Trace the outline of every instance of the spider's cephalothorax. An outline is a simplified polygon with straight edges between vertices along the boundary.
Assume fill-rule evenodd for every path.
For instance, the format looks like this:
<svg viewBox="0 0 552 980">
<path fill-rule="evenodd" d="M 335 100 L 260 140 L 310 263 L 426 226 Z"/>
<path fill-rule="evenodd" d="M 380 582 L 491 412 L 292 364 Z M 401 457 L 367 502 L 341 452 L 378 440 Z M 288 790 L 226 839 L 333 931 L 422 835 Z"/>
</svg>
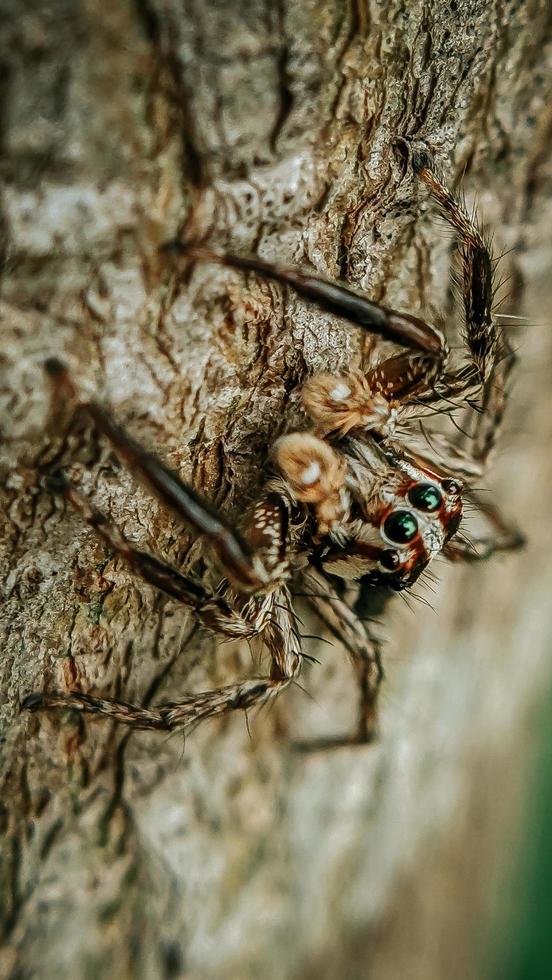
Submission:
<svg viewBox="0 0 552 980">
<path fill-rule="evenodd" d="M 224 637 L 263 638 L 271 657 L 270 674 L 238 682 L 216 690 L 190 694 L 175 702 L 148 709 L 78 692 L 28 695 L 23 706 L 29 709 L 70 706 L 142 728 L 168 731 L 238 708 L 246 710 L 273 697 L 298 676 L 303 656 L 292 600 L 294 590 L 304 595 L 351 656 L 360 686 L 360 715 L 356 739 L 368 740 L 375 732 L 377 691 L 382 675 L 378 645 L 334 586 L 338 578 L 364 587 L 400 591 L 411 586 L 436 554 L 452 560 L 473 560 L 519 544 L 521 536 L 507 527 L 492 506 L 479 507 L 492 532 L 475 544 L 457 537 L 464 499 L 474 503 L 474 494 L 464 481 L 482 472 L 493 447 L 505 404 L 507 379 L 514 360 L 508 342 L 491 313 L 493 263 L 483 237 L 460 203 L 449 193 L 425 154 L 413 155 L 413 165 L 459 236 L 465 320 L 466 362 L 450 366 L 448 347 L 442 332 L 417 317 L 380 306 L 345 287 L 297 270 L 272 265 L 258 259 L 172 245 L 172 251 L 258 274 L 290 287 L 307 300 L 402 348 L 361 371 L 315 375 L 303 385 L 306 430 L 282 436 L 272 449 L 272 474 L 241 535 L 209 503 L 132 439 L 97 401 L 82 401 L 65 365 L 53 358 L 46 365 L 60 399 L 79 401 L 98 431 L 108 439 L 125 464 L 195 533 L 207 537 L 225 577 L 214 591 L 133 545 L 75 486 L 59 473 L 49 482 L 143 579 L 192 609 L 202 624 Z M 475 424 L 467 439 L 451 441 L 438 432 L 419 426 L 439 414 L 449 414 L 456 408 L 474 412 Z"/>
<path fill-rule="evenodd" d="M 315 553 L 321 570 L 345 579 L 400 591 L 412 585 L 433 557 L 442 551 L 446 543 L 458 529 L 462 514 L 461 485 L 457 479 L 441 478 L 431 470 L 418 468 L 412 462 L 395 454 L 385 454 L 380 447 L 349 437 L 343 449 L 347 463 L 347 487 L 348 509 L 338 528 L 327 535 Z M 379 470 L 380 480 L 374 480 L 374 474 Z"/>
</svg>

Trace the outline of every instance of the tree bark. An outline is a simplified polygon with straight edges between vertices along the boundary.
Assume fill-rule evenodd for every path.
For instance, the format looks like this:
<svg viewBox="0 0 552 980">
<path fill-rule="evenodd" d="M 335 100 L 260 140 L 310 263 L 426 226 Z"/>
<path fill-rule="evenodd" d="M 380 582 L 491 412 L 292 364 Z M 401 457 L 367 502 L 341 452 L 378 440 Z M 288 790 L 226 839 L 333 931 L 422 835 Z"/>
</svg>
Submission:
<svg viewBox="0 0 552 980">
<path fill-rule="evenodd" d="M 550 299 L 552 13 L 546 0 L 461 0 L 446 4 L 420 0 L 278 1 L 92 0 L 0 0 L 3 278 L 0 353 L 2 524 L 1 697 L 2 977 L 372 978 L 379 980 L 481 977 L 484 939 L 516 829 L 532 738 L 530 719 L 551 670 L 545 652 L 550 621 L 546 493 L 550 478 L 550 337 L 543 323 Z M 179 233 L 200 235 L 213 245 L 306 265 L 349 282 L 390 307 L 453 318 L 449 241 L 394 147 L 398 136 L 428 141 L 451 184 L 460 180 L 495 237 L 495 252 L 511 249 L 499 268 L 511 277 L 506 313 L 527 312 L 531 326 L 510 328 L 522 358 L 505 438 L 491 481 L 497 500 L 530 534 L 527 552 L 476 568 L 440 568 L 434 609 L 393 603 L 381 628 L 386 644 L 381 741 L 375 746 L 304 756 L 292 748 L 297 738 L 348 732 L 354 722 L 355 690 L 342 650 L 321 647 L 322 664 L 304 671 L 302 681 L 314 700 L 294 689 L 254 719 L 250 738 L 240 715 L 205 725 L 187 739 L 160 737 L 66 716 L 20 714 L 19 702 L 27 692 L 74 687 L 142 703 L 219 685 L 252 670 L 249 648 L 221 646 L 197 632 L 187 611 L 139 581 L 80 520 L 45 491 L 40 476 L 61 451 L 86 489 L 134 541 L 187 570 L 208 553 L 152 500 L 78 419 L 67 426 L 51 408 L 41 363 L 52 353 L 66 359 L 86 389 L 100 391 L 124 425 L 237 521 L 259 489 L 270 443 L 300 420 L 299 391 L 306 375 L 355 363 L 365 342 L 353 328 L 252 277 L 201 264 L 183 281 L 160 256 L 159 245 Z"/>
</svg>

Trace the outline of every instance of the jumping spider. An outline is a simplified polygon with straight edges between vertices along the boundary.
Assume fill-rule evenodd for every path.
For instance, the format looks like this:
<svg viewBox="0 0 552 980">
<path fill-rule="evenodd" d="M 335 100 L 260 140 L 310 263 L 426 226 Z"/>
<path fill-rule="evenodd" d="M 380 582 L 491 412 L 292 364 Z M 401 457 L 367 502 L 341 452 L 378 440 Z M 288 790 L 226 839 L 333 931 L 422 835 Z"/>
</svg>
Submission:
<svg viewBox="0 0 552 980">
<path fill-rule="evenodd" d="M 354 370 L 340 375 L 318 374 L 306 381 L 301 395 L 311 429 L 282 436 L 273 447 L 274 476 L 268 481 L 242 536 L 206 500 L 131 439 L 97 401 L 81 401 L 81 407 L 124 462 L 166 506 L 196 534 L 205 536 L 226 576 L 214 592 L 155 557 L 139 550 L 63 475 L 49 483 L 143 579 L 192 609 L 203 626 L 228 638 L 253 638 L 261 634 L 271 656 L 270 673 L 149 709 L 73 691 L 66 694 L 32 694 L 22 703 L 26 709 L 70 708 L 108 717 L 138 728 L 168 731 L 237 709 L 246 710 L 273 698 L 297 678 L 304 657 L 292 603 L 292 589 L 296 583 L 351 656 L 360 687 L 360 713 L 355 740 L 368 741 L 375 733 L 377 692 L 382 676 L 378 645 L 339 592 L 339 579 L 374 590 L 407 590 L 436 555 L 468 561 L 521 544 L 520 535 L 506 526 L 493 507 L 480 508 L 490 530 L 475 546 L 457 535 L 465 499 L 475 497 L 463 481 L 483 472 L 503 414 L 507 380 L 514 362 L 513 351 L 492 313 L 494 263 L 482 234 L 459 200 L 447 190 L 426 153 L 413 153 L 412 165 L 458 236 L 465 321 L 466 362 L 459 367 L 448 368 L 449 352 L 442 332 L 417 317 L 387 309 L 346 288 L 310 274 L 248 258 L 196 249 L 191 257 L 253 272 L 294 289 L 302 298 L 403 349 L 381 361 L 364 374 Z M 474 412 L 474 429 L 466 446 L 435 434 L 416 442 L 411 422 L 458 408 Z M 78 400 L 78 393 L 66 367 L 54 358 L 46 364 L 59 399 Z"/>
</svg>

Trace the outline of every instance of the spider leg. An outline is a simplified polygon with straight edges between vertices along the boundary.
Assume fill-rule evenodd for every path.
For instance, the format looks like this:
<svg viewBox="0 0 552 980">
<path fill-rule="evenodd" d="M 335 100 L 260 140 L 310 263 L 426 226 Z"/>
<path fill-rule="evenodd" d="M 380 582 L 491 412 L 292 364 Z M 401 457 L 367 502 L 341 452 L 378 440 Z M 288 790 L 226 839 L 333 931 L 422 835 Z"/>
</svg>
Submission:
<svg viewBox="0 0 552 980">
<path fill-rule="evenodd" d="M 268 583 L 268 575 L 262 563 L 235 529 L 228 524 L 211 504 L 164 465 L 158 457 L 146 451 L 128 435 L 124 429 L 116 423 L 107 410 L 95 401 L 80 401 L 81 406 L 87 413 L 100 433 L 106 436 L 124 462 L 161 501 L 181 520 L 197 534 L 206 536 L 219 560 L 236 586 L 244 591 L 258 590 Z M 53 357 L 45 365 L 59 398 L 78 398 L 78 393 L 65 365 Z"/>
<path fill-rule="evenodd" d="M 473 216 L 468 214 L 462 202 L 449 191 L 435 170 L 428 153 L 417 150 L 412 155 L 413 168 L 437 202 L 445 219 L 452 225 L 458 235 L 462 277 L 466 342 L 471 356 L 471 363 L 456 373 L 443 374 L 427 400 L 431 401 L 462 396 L 469 401 L 470 396 L 481 395 L 481 404 L 478 409 L 479 415 L 473 436 L 473 457 L 484 466 L 493 447 L 502 418 L 507 395 L 507 382 L 515 360 L 515 355 L 502 328 L 492 315 L 495 264 L 488 245 Z"/>
<path fill-rule="evenodd" d="M 118 554 L 147 582 L 193 610 L 204 625 L 214 631 L 230 637 L 251 635 L 247 621 L 222 594 L 209 592 L 204 587 L 156 557 L 135 547 L 111 521 L 82 493 L 62 473 L 48 477 L 47 485 L 51 491 L 61 495 L 106 542 Z"/>
<path fill-rule="evenodd" d="M 214 631 L 229 637 L 253 637 L 262 634 L 272 656 L 272 666 L 269 676 L 245 680 L 216 690 L 190 695 L 179 701 L 150 709 L 107 698 L 100 698 L 78 692 L 29 695 L 21 704 L 24 709 L 33 710 L 63 707 L 100 715 L 140 728 L 170 731 L 237 708 L 246 709 L 270 699 L 291 682 L 300 670 L 302 652 L 288 592 L 283 583 L 288 571 L 287 547 L 289 543 L 291 502 L 284 494 L 268 490 L 255 507 L 245 540 L 226 524 L 214 508 L 163 466 L 160 461 L 137 445 L 99 404 L 86 401 L 83 405 L 101 433 L 107 436 L 123 458 L 172 510 L 195 530 L 209 537 L 221 562 L 233 574 L 238 594 L 224 581 L 214 595 L 164 562 L 138 549 L 63 475 L 49 477 L 50 488 L 63 496 L 81 515 L 146 581 L 192 608 L 202 623 Z M 74 398 L 78 394 L 65 366 L 53 359 L 46 365 L 59 395 Z M 248 598 L 243 593 L 247 590 L 257 593 Z"/>
<path fill-rule="evenodd" d="M 349 655 L 357 680 L 359 692 L 358 715 L 356 731 L 352 737 L 337 741 L 332 741 L 331 745 L 372 742 L 377 733 L 377 704 L 379 689 L 384 676 L 380 655 L 380 645 L 368 631 L 355 613 L 337 594 L 326 577 L 317 571 L 310 569 L 302 578 L 302 586 L 310 604 L 327 627 L 344 647 Z"/>
<path fill-rule="evenodd" d="M 268 597 L 271 601 L 270 618 L 264 630 L 263 637 L 271 655 L 271 668 L 268 676 L 251 678 L 216 690 L 190 696 L 162 708 L 169 728 L 178 728 L 208 717 L 239 709 L 247 710 L 273 699 L 297 677 L 301 669 L 302 655 L 301 644 L 289 593 L 286 587 Z"/>
<path fill-rule="evenodd" d="M 482 501 L 474 491 L 468 490 L 463 493 L 464 499 L 470 502 L 476 507 L 488 530 L 475 537 L 471 540 L 454 538 L 447 543 L 443 550 L 444 556 L 454 562 L 462 561 L 472 563 L 486 560 L 497 553 L 521 549 L 525 544 L 525 538 L 516 526 L 508 522 L 503 516 L 497 507 Z"/>
<path fill-rule="evenodd" d="M 462 397 L 477 415 L 469 432 L 465 431 L 467 422 L 459 428 L 459 435 L 445 445 L 448 469 L 471 477 L 484 472 L 501 426 L 508 395 L 508 383 L 516 358 L 506 335 L 492 315 L 494 264 L 489 247 L 474 218 L 468 214 L 462 202 L 450 192 L 434 169 L 428 153 L 416 151 L 412 155 L 413 167 L 458 235 L 461 264 L 466 340 L 472 362 L 455 374 L 445 374 L 437 380 L 428 402 Z M 492 534 L 478 542 L 477 549 L 464 549 L 459 541 L 449 542 L 446 550 L 452 559 L 480 560 L 498 550 L 521 546 L 522 537 L 517 529 L 507 525 L 492 508 L 486 508 L 478 501 L 478 511 L 485 514 L 492 526 Z M 470 398 L 478 398 L 479 404 L 473 402 Z M 443 448 L 443 438 L 437 437 Z"/>
<path fill-rule="evenodd" d="M 441 364 L 445 361 L 448 351 L 443 334 L 435 327 L 412 315 L 395 311 L 372 301 L 343 284 L 333 283 L 317 275 L 301 271 L 297 268 L 277 265 L 264 261 L 255 256 L 239 256 L 227 253 L 221 253 L 202 247 L 188 247 L 178 242 L 172 242 L 171 251 L 180 252 L 188 259 L 213 262 L 248 272 L 253 272 L 282 285 L 291 287 L 300 296 L 314 303 L 325 311 L 346 319 L 372 334 L 412 350 L 424 353 Z"/>
<path fill-rule="evenodd" d="M 431 438 L 444 452 L 447 467 L 465 475 L 471 477 L 483 474 L 494 449 L 501 427 L 509 392 L 509 381 L 516 359 L 505 338 L 502 351 L 485 382 L 469 386 L 462 394 L 470 407 L 470 411 L 457 427 L 457 434 L 451 439 L 446 439 L 440 434 L 431 434 Z M 460 381 L 449 383 L 448 390 L 451 395 L 454 384 L 462 386 L 467 375 L 460 372 Z M 471 402 L 470 394 L 479 400 Z M 436 400 L 442 397 L 437 391 Z M 475 412 L 475 424 L 471 421 Z M 440 379 L 447 386 L 446 379 Z"/>
<path fill-rule="evenodd" d="M 503 419 L 508 396 L 508 385 L 511 373 L 516 359 L 514 353 L 507 347 L 506 342 L 503 354 L 484 385 L 480 404 L 474 427 L 471 435 L 467 437 L 461 433 L 455 441 L 459 449 L 463 447 L 480 471 L 484 472 L 495 445 Z"/>
<path fill-rule="evenodd" d="M 447 188 L 433 167 L 429 154 L 417 150 L 412 156 L 413 167 L 418 176 L 426 185 L 439 206 L 443 215 L 456 231 L 460 244 L 460 253 L 463 283 L 462 287 L 465 317 L 466 339 L 471 356 L 481 382 L 485 382 L 494 368 L 498 351 L 504 342 L 501 330 L 494 321 L 492 315 L 493 285 L 493 262 L 489 248 L 474 218 L 469 215 L 463 205 Z"/>
<path fill-rule="evenodd" d="M 144 708 L 113 699 L 95 697 L 77 692 L 66 695 L 51 695 L 31 694 L 21 703 L 24 710 L 69 709 L 105 717 L 138 729 L 169 731 L 187 728 L 205 719 L 240 709 L 244 711 L 271 700 L 291 683 L 300 671 L 302 655 L 300 641 L 288 591 L 284 590 L 269 597 L 271 601 L 270 620 L 266 626 L 264 637 L 273 659 L 269 676 L 251 678 L 213 690 L 190 694 L 177 701 L 164 703 L 154 708 Z M 259 632 L 254 613 L 248 625 L 252 633 Z"/>
<path fill-rule="evenodd" d="M 467 451 L 462 449 L 458 444 L 439 432 L 428 433 L 424 431 L 424 435 L 415 433 L 409 435 L 407 448 L 397 443 L 396 448 L 416 465 L 424 468 L 428 468 L 444 479 L 449 476 L 457 476 L 464 480 L 472 480 L 483 475 L 484 467 Z"/>
</svg>

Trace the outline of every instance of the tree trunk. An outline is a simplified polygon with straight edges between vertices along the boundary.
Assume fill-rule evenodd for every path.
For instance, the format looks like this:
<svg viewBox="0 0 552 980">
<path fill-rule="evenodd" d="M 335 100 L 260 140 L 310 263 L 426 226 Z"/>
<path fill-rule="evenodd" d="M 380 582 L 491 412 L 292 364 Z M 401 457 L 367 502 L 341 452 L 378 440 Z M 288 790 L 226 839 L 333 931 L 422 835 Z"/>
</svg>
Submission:
<svg viewBox="0 0 552 980">
<path fill-rule="evenodd" d="M 529 722 L 550 673 L 545 644 L 550 622 L 546 493 L 552 477 L 549 446 L 550 337 L 544 323 L 550 291 L 552 11 L 547 1 L 302 0 L 217 0 L 80 0 L 1 0 L 1 118 L 5 271 L 1 310 L 2 564 L 1 710 L 3 763 L 1 792 L 3 977 L 22 977 L 369 978 L 421 980 L 480 977 L 484 939 L 515 828 L 532 734 Z M 186 570 L 207 554 L 134 481 L 90 430 L 52 410 L 41 364 L 52 353 L 67 359 L 85 389 L 100 391 L 129 430 L 207 495 L 234 521 L 257 494 L 271 442 L 300 420 L 299 393 L 305 375 L 354 363 L 364 342 L 356 330 L 262 281 L 204 264 L 183 280 L 160 255 L 158 245 L 180 233 L 342 277 L 380 302 L 417 313 L 454 315 L 448 283 L 450 244 L 394 143 L 399 136 L 426 140 L 452 185 L 460 179 L 495 237 L 495 253 L 511 248 L 499 268 L 511 277 L 505 313 L 527 312 L 531 326 L 510 329 L 522 357 L 505 437 L 488 486 L 531 537 L 527 551 L 480 567 L 439 567 L 434 612 L 420 603 L 391 603 L 380 629 L 386 641 L 381 741 L 373 747 L 306 755 L 293 749 L 296 739 L 345 732 L 354 726 L 355 690 L 342 650 L 305 642 L 324 662 L 304 671 L 302 682 L 315 701 L 294 689 L 252 720 L 251 738 L 240 713 L 202 726 L 184 742 L 64 715 L 20 714 L 19 700 L 30 691 L 76 688 L 144 704 L 219 685 L 251 671 L 249 647 L 219 646 L 198 631 L 186 610 L 138 580 L 79 519 L 44 490 L 41 475 L 58 454 L 130 538 Z"/>
</svg>

